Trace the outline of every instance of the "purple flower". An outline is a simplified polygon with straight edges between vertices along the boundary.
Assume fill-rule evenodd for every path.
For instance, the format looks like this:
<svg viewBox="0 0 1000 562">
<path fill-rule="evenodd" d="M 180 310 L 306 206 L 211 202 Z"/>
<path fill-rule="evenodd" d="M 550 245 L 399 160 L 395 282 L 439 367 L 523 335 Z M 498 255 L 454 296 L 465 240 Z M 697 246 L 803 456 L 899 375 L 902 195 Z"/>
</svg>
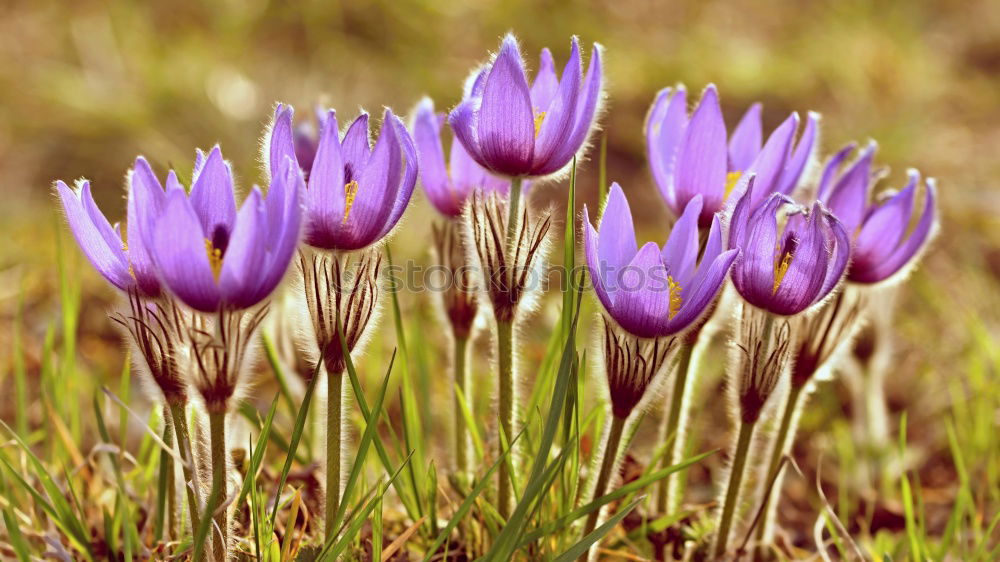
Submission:
<svg viewBox="0 0 1000 562">
<path fill-rule="evenodd" d="M 688 117 L 685 87 L 665 88 L 658 93 L 646 119 L 647 154 L 656 184 L 671 211 L 678 217 L 697 194 L 704 198 L 699 224 L 706 226 L 710 224 L 713 214 L 721 210 L 727 196 L 745 189 L 750 173 L 755 174 L 758 196 L 756 203 L 772 192 L 789 194 L 797 187 L 812 153 L 817 133 L 818 114 L 810 113 L 800 139 L 794 142 L 799 123 L 799 116 L 794 112 L 773 131 L 762 148 L 761 104 L 752 104 L 727 140 L 727 132 L 715 86 L 709 84 L 693 113 Z"/>
<path fill-rule="evenodd" d="M 341 139 L 334 110 L 329 110 L 320 120 L 319 138 L 314 150 L 296 143 L 292 126 L 293 108 L 279 103 L 267 137 L 267 146 L 264 157 L 271 175 L 275 177 L 284 158 L 296 159 L 296 154 L 314 155 L 309 163 L 307 187 L 305 194 L 305 243 L 322 249 L 355 250 L 367 247 L 383 239 L 396 225 L 410 200 L 417 176 L 417 154 L 413 141 L 404 125 L 390 110 L 386 109 L 381 130 L 375 146 L 371 146 L 368 127 L 369 116 L 366 112 L 356 118 Z M 298 161 L 299 166 L 306 166 L 306 162 Z"/>
<path fill-rule="evenodd" d="M 688 204 L 662 249 L 652 241 L 637 249 L 631 213 L 627 200 L 619 185 L 613 183 L 598 231 L 590 225 L 588 210 L 584 207 L 586 260 L 597 296 L 608 313 L 623 329 L 636 336 L 650 338 L 675 334 L 687 328 L 703 314 L 717 294 L 737 254 L 736 250 L 722 251 L 722 234 L 718 216 L 713 218 L 703 257 L 699 262 L 699 242 L 698 217 L 702 211 L 702 198 L 696 195 Z"/>
<path fill-rule="evenodd" d="M 561 77 L 557 77 L 551 53 L 546 49 L 542 50 L 539 72 L 530 88 L 516 38 L 507 34 L 495 59 L 474 74 L 467 85 L 463 101 L 450 113 L 449 120 L 457 138 L 476 162 L 497 174 L 509 177 L 540 177 L 555 174 L 567 166 L 573 157 L 584 145 L 593 126 L 601 95 L 602 79 L 600 46 L 594 45 L 586 75 L 582 77 L 582 66 L 578 39 L 573 38 L 570 58 Z"/>
<path fill-rule="evenodd" d="M 208 312 L 249 308 L 267 297 L 282 279 L 298 244 L 301 220 L 300 194 L 304 181 L 295 162 L 288 158 L 273 177 L 267 198 L 255 185 L 237 212 L 231 170 L 217 145 L 207 156 L 198 150 L 190 195 L 186 194 L 173 171 L 167 177 L 166 192 L 152 173 L 133 173 L 132 182 L 139 211 L 137 216 L 141 238 L 148 247 L 161 280 L 182 302 L 199 311 Z"/>
<path fill-rule="evenodd" d="M 920 219 L 911 231 L 909 227 L 913 217 L 916 190 L 920 181 L 920 173 L 910 169 L 908 185 L 902 190 L 886 192 L 877 201 L 871 201 L 872 188 L 882 173 L 873 171 L 872 164 L 877 145 L 872 141 L 849 166 L 842 170 L 845 159 L 854 151 L 855 146 L 852 142 L 832 157 L 824 168 L 816 197 L 827 204 L 853 238 L 853 258 L 846 277 L 849 281 L 868 284 L 884 281 L 913 264 L 931 237 L 936 223 L 935 201 L 936 183 L 931 177 L 926 180 L 926 194 Z"/>
<path fill-rule="evenodd" d="M 161 288 L 149 250 L 139 233 L 139 215 L 159 216 L 163 207 L 161 200 L 148 201 L 141 187 L 151 177 L 156 181 L 145 158 L 137 157 L 134 169 L 129 172 L 128 186 L 126 239 L 123 241 L 120 224 L 112 225 L 94 203 L 88 180 L 79 180 L 73 190 L 60 180 L 56 182 L 56 188 L 70 228 L 79 245 L 92 264 L 106 279 L 120 290 L 129 292 L 136 290 L 147 298 L 160 296 Z"/>
<path fill-rule="evenodd" d="M 729 232 L 729 246 L 742 250 L 732 269 L 734 286 L 744 299 L 752 305 L 775 314 L 788 316 L 800 313 L 824 299 L 841 281 L 850 258 L 850 240 L 842 223 L 818 201 L 810 211 L 794 204 L 785 194 L 773 193 L 764 201 L 754 206 L 756 183 L 753 179 L 734 209 Z M 779 233 L 779 213 L 786 211 L 783 231 Z"/>
<path fill-rule="evenodd" d="M 456 139 L 451 143 L 450 156 L 446 162 L 441 137 L 441 130 L 446 116 L 442 113 L 435 113 L 433 101 L 429 98 L 424 98 L 417 107 L 411 127 L 419 158 L 419 176 L 427 197 L 438 211 L 447 217 L 458 217 L 461 213 L 466 199 L 476 190 L 507 192 L 511 181 L 494 176 L 475 162 Z"/>
</svg>

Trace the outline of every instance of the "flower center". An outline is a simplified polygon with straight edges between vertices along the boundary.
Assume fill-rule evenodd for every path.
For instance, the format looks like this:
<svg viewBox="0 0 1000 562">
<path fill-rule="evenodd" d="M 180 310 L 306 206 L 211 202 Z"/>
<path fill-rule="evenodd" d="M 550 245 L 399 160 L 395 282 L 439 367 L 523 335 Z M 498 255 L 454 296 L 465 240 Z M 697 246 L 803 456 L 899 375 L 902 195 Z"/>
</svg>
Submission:
<svg viewBox="0 0 1000 562">
<path fill-rule="evenodd" d="M 359 186 L 357 180 L 352 180 L 344 185 L 345 197 L 345 206 L 342 225 L 347 223 L 351 210 L 355 201 Z"/>
<path fill-rule="evenodd" d="M 546 111 L 538 111 L 536 108 L 534 119 L 534 137 L 536 138 L 539 136 L 541 128 L 546 116 Z"/>
<path fill-rule="evenodd" d="M 741 177 L 744 172 L 738 171 L 732 171 L 727 173 L 723 200 L 727 199 L 732 192 L 735 186 Z"/>
<path fill-rule="evenodd" d="M 667 279 L 669 288 L 669 300 L 668 319 L 673 319 L 679 311 L 680 308 L 683 302 L 683 299 L 681 294 L 682 290 L 681 286 L 672 278 L 674 277 L 668 275 Z"/>
<path fill-rule="evenodd" d="M 222 249 L 215 246 L 211 239 L 204 239 L 206 252 L 208 258 L 210 267 L 215 281 L 218 282 L 222 267 L 223 258 Z"/>
<path fill-rule="evenodd" d="M 771 293 L 775 295 L 783 279 L 786 274 L 793 256 L 792 250 L 785 251 L 782 255 L 780 247 L 775 257 L 774 278 L 774 285 Z"/>
</svg>

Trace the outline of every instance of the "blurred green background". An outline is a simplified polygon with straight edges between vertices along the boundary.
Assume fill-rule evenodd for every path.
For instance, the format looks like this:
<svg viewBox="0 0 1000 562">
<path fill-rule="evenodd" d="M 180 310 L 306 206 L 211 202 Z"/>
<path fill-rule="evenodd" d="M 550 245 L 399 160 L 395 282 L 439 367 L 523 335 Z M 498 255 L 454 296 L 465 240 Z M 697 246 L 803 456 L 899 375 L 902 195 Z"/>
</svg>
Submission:
<svg viewBox="0 0 1000 562">
<path fill-rule="evenodd" d="M 189 173 L 195 148 L 220 142 L 244 188 L 261 179 L 256 150 L 276 100 L 294 104 L 303 118 L 318 100 L 352 116 L 361 105 L 375 113 L 384 105 L 404 114 L 426 93 L 444 110 L 457 103 L 464 78 L 509 29 L 518 34 L 533 67 L 540 47 L 549 46 L 562 66 L 573 35 L 605 45 L 608 103 L 601 125 L 608 136 L 608 175 L 625 186 L 644 232 L 661 239 L 667 218 L 645 164 L 642 122 L 656 90 L 680 81 L 696 92 L 709 82 L 718 84 L 730 123 L 755 99 L 765 102 L 765 125 L 774 126 L 792 110 L 821 112 L 824 155 L 850 140 L 878 139 L 881 162 L 894 170 L 883 186 L 901 186 L 908 166 L 939 178 L 942 232 L 903 295 L 898 318 L 898 369 L 890 377 L 890 399 L 897 410 L 906 407 L 931 449 L 947 448 L 938 419 L 955 394 L 943 391 L 973 363 L 996 361 L 1000 314 L 1000 190 L 1000 8 L 994 0 L 937 1 L 783 0 L 766 4 L 755 1 L 482 1 L 471 3 L 401 0 L 362 2 L 223 0 L 213 2 L 7 1 L 0 6 L 0 346 L 0 388 L 10 390 L 15 317 L 20 313 L 28 374 L 39 372 L 42 345 L 60 307 L 56 254 L 60 246 L 83 290 L 79 353 L 96 374 L 120 370 L 122 345 L 104 314 L 114 295 L 72 245 L 56 209 L 50 186 L 55 179 L 90 178 L 99 203 L 112 220 L 123 218 L 123 177 L 137 153 L 146 155 L 161 174 L 171 164 Z M 426 256 L 431 210 L 419 195 L 392 247 L 400 256 Z M 597 198 L 596 164 L 583 163 L 579 185 L 583 201 L 593 205 Z M 551 185 L 532 194 L 538 200 L 563 201 L 563 189 Z M 401 297 L 402 307 L 415 307 L 414 299 Z M 6 420 L 12 404 L 0 410 Z"/>
</svg>

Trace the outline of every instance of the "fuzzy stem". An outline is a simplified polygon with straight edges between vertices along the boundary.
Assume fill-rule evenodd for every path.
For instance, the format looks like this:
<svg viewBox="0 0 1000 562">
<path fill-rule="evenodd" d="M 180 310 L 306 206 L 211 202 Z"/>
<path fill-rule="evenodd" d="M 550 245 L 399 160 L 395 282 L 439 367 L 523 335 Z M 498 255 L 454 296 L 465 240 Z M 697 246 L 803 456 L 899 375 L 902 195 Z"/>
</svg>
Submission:
<svg viewBox="0 0 1000 562">
<path fill-rule="evenodd" d="M 504 249 L 508 256 L 512 256 L 513 252 L 513 247 L 516 236 L 521 193 L 522 178 L 518 177 L 511 180 L 505 241 L 505 247 Z M 511 268 L 516 268 L 516 264 L 511 264 Z"/>
<path fill-rule="evenodd" d="M 157 539 L 162 538 L 161 534 L 165 528 L 167 540 L 178 538 L 178 532 L 176 519 L 177 503 L 174 476 L 174 467 L 171 456 L 165 452 L 161 452 L 160 476 L 162 485 L 163 496 L 158 497 L 157 504 L 158 519 L 157 524 Z M 162 438 L 164 443 L 171 447 L 174 447 L 174 435 L 173 424 L 170 418 L 169 406 L 163 405 L 164 424 Z"/>
<path fill-rule="evenodd" d="M 499 414 L 503 439 L 498 440 L 499 446 L 499 452 L 501 456 L 507 451 L 503 442 L 509 443 L 513 438 L 513 431 L 515 412 L 514 393 L 515 388 L 513 366 L 513 323 L 497 321 L 499 377 L 498 385 L 499 407 Z M 508 461 L 500 462 L 498 470 L 499 487 L 498 492 L 498 511 L 505 520 L 509 515 L 512 507 L 513 494 L 511 476 L 508 470 Z"/>
<path fill-rule="evenodd" d="M 626 418 L 613 416 L 608 433 L 600 470 L 592 496 L 592 500 L 597 500 L 604 495 L 609 484 L 618 454 L 622 435 L 625 426 Z M 591 533 L 597 525 L 601 509 L 596 509 L 589 513 L 582 535 L 584 537 Z M 586 562 L 589 556 L 589 551 L 580 556 L 577 562 Z"/>
<path fill-rule="evenodd" d="M 193 464 L 190 437 L 184 405 L 177 403 L 171 403 L 169 409 L 177 439 L 179 454 L 182 461 L 182 471 L 184 478 L 184 484 L 188 505 L 188 511 L 191 521 L 192 535 L 200 525 L 200 505 L 195 491 L 198 487 L 197 476 Z"/>
<path fill-rule="evenodd" d="M 682 411 L 684 406 L 687 382 L 689 375 L 694 342 L 685 342 L 681 346 L 675 371 L 675 378 L 665 428 L 663 434 L 665 439 L 673 439 L 665 453 L 661 464 L 661 468 L 667 468 L 673 465 L 681 455 L 687 437 L 682 432 L 680 421 Z M 673 475 L 668 475 L 660 484 L 657 497 L 657 513 L 661 516 L 673 511 L 673 504 L 681 498 L 670 498 L 670 491 Z"/>
<path fill-rule="evenodd" d="M 468 390 L 467 355 L 469 341 L 467 337 L 456 337 L 454 339 L 454 357 L 453 364 L 455 383 L 454 421 L 455 441 L 455 455 L 454 460 L 457 473 L 464 473 L 468 468 L 469 463 L 467 430 L 461 405 L 459 395 L 464 399 L 465 403 L 471 407 L 471 401 Z"/>
<path fill-rule="evenodd" d="M 717 528 L 712 558 L 718 560 L 723 558 L 727 551 L 727 545 L 731 527 L 738 503 L 740 489 L 756 422 L 741 422 L 731 470 L 729 476 L 726 495 Z"/>
<path fill-rule="evenodd" d="M 327 402 L 326 467 L 325 535 L 326 541 L 332 540 L 337 531 L 333 526 L 340 502 L 342 438 L 343 382 L 344 372 L 332 372 L 328 370 L 327 375 Z"/>
<path fill-rule="evenodd" d="M 212 533 L 216 548 L 217 560 L 228 560 L 228 524 L 227 509 L 219 509 L 221 504 L 228 498 L 227 483 L 228 461 L 228 450 L 226 444 L 225 412 L 209 412 L 212 474 L 212 497 L 216 498 L 209 511 L 213 516 L 215 524 L 219 529 L 219 534 Z"/>
<path fill-rule="evenodd" d="M 763 546 L 777 506 L 780 495 L 781 481 L 775 479 L 785 452 L 786 444 L 794 440 L 794 435 L 791 431 L 792 425 L 804 387 L 805 386 L 792 384 L 785 405 L 778 431 L 775 437 L 764 484 L 774 481 L 773 489 L 766 492 L 761 510 L 763 514 L 760 522 L 755 532 L 758 546 Z"/>
</svg>

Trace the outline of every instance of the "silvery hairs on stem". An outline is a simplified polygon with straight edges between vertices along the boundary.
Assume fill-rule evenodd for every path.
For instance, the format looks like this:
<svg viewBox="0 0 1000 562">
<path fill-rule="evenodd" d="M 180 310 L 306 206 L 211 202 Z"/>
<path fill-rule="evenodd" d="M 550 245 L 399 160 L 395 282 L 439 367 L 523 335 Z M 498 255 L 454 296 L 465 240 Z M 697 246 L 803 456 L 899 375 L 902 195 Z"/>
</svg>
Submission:
<svg viewBox="0 0 1000 562">
<path fill-rule="evenodd" d="M 643 338 L 635 336 L 622 329 L 613 321 L 602 314 L 603 332 L 600 343 L 603 356 L 613 416 L 623 419 L 629 417 L 648 394 L 652 396 L 656 392 L 648 392 L 652 387 L 677 348 L 678 337 L 672 336 L 653 338 Z"/>
<path fill-rule="evenodd" d="M 743 302 L 738 332 L 733 341 L 734 359 L 737 370 L 735 390 L 740 418 L 743 423 L 752 424 L 759 420 L 764 409 L 778 382 L 789 356 L 791 341 L 791 327 L 788 319 L 774 315 Z"/>
<path fill-rule="evenodd" d="M 245 367 L 252 364 L 258 345 L 257 330 L 268 311 L 268 304 L 254 308 L 237 310 L 223 309 L 214 315 L 194 315 L 188 332 L 194 367 L 192 383 L 202 396 L 208 413 L 227 413 L 241 395 L 246 393 L 249 386 Z"/>
<path fill-rule="evenodd" d="M 513 322 L 519 310 L 532 306 L 541 283 L 541 275 L 547 250 L 547 237 L 552 223 L 551 214 L 548 210 L 534 214 L 525 203 L 514 237 L 510 255 L 505 252 L 508 208 L 508 201 L 493 193 L 485 196 L 477 193 L 473 195 L 467 212 L 471 243 L 468 251 L 472 256 L 468 263 L 476 265 L 480 285 L 488 297 L 498 322 Z"/>
<path fill-rule="evenodd" d="M 381 290 L 381 267 L 382 253 L 377 249 L 372 248 L 358 252 L 325 252 L 302 249 L 299 254 L 299 269 L 304 292 L 311 319 L 313 345 L 304 346 L 308 354 L 318 352 L 317 360 L 323 360 L 328 373 L 343 373 L 346 368 L 346 359 L 342 350 L 338 325 L 342 328 L 348 352 L 354 354 L 362 349 L 368 333 L 368 327 L 377 323 L 379 311 L 378 301 Z"/>
</svg>

